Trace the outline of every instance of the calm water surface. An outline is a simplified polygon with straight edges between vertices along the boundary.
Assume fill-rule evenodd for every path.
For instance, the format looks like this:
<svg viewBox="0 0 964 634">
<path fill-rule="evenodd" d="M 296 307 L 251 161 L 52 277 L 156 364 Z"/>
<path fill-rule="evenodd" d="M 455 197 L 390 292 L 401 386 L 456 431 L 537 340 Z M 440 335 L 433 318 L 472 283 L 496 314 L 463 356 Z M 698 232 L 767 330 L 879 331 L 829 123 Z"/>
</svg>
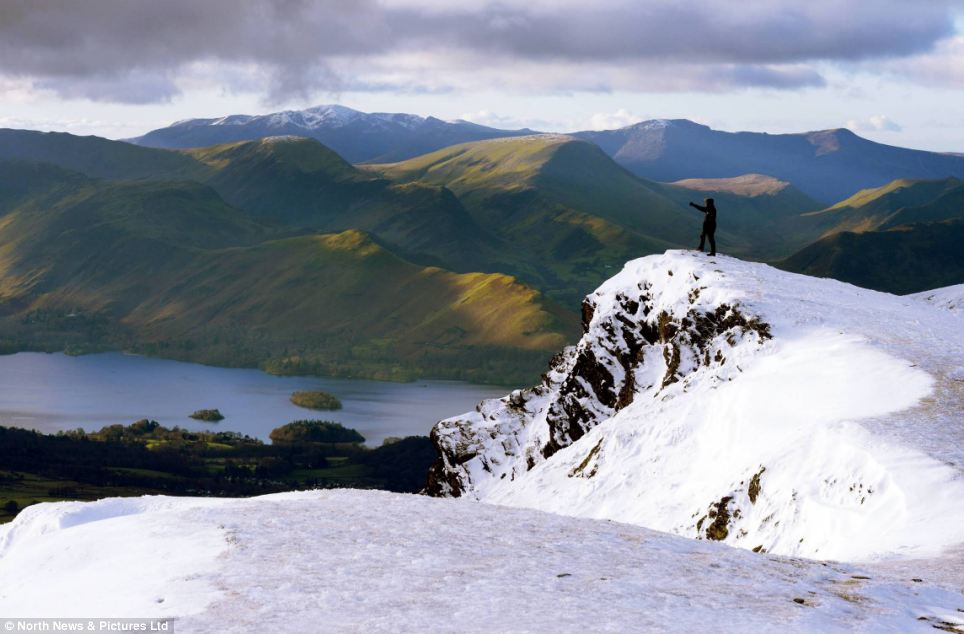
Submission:
<svg viewBox="0 0 964 634">
<path fill-rule="evenodd" d="M 0 357 L 0 425 L 52 432 L 80 427 L 91 431 L 113 423 L 127 424 L 146 417 L 165 425 L 193 429 L 236 431 L 266 440 L 271 429 L 296 419 L 313 418 L 333 420 L 358 430 L 373 447 L 389 436 L 427 435 L 437 420 L 473 409 L 480 400 L 504 395 L 508 389 L 450 381 L 420 381 L 406 384 L 364 380 L 272 376 L 258 370 L 222 368 L 116 353 L 72 357 L 62 354 L 20 353 Z M 293 390 L 317 389 L 332 393 L 343 402 L 343 410 L 330 412 L 309 410 L 293 406 L 288 399 Z M 216 425 L 188 418 L 194 410 L 217 407 L 226 418 Z"/>
</svg>

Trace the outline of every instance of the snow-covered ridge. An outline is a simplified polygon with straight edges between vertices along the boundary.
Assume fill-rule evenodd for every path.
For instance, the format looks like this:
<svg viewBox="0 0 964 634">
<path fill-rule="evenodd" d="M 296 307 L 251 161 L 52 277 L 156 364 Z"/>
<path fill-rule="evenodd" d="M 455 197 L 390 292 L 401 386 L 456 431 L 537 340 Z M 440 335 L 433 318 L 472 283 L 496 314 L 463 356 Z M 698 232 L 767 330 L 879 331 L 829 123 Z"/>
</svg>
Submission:
<svg viewBox="0 0 964 634">
<path fill-rule="evenodd" d="M 376 124 L 395 126 L 407 129 L 416 129 L 429 119 L 418 115 L 399 113 L 366 113 L 339 105 L 321 105 L 301 110 L 290 110 L 260 115 L 235 114 L 213 119 L 188 119 L 175 122 L 171 127 L 226 126 L 259 125 L 269 129 L 296 129 L 311 131 L 323 128 L 339 128 L 360 121 Z"/>
<path fill-rule="evenodd" d="M 854 560 L 893 555 L 930 556 L 964 541 L 964 483 L 961 476 L 964 387 L 958 376 L 964 352 L 958 317 L 922 302 L 794 274 L 729 258 L 673 251 L 633 261 L 588 297 L 583 307 L 585 336 L 555 358 L 541 385 L 481 403 L 476 411 L 438 423 L 432 434 L 440 453 L 428 490 L 435 495 L 466 496 L 494 503 L 621 521 L 760 551 Z"/>
<path fill-rule="evenodd" d="M 0 527 L 0 613 L 5 617 L 124 617 L 169 619 L 171 632 L 339 632 L 418 631 L 448 632 L 705 631 L 709 624 L 721 631 L 932 631 L 931 626 L 949 628 L 962 624 L 958 578 L 939 579 L 936 571 L 917 564 L 894 568 L 819 563 L 761 555 L 630 526 L 475 503 L 378 492 L 345 490 L 290 493 L 247 499 L 215 499 L 151 497 L 37 505 L 24 510 L 11 525 Z"/>
<path fill-rule="evenodd" d="M 923 292 L 907 296 L 950 311 L 957 314 L 964 312 L 964 283 L 952 286 Z"/>
</svg>

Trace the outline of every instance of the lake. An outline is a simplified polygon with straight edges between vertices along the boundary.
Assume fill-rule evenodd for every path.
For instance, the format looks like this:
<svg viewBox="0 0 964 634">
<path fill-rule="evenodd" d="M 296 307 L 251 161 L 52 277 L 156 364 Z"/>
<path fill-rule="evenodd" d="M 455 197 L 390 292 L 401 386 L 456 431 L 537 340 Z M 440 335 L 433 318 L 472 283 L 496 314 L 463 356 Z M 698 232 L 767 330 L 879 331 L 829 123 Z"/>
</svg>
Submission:
<svg viewBox="0 0 964 634">
<path fill-rule="evenodd" d="M 0 357 L 0 426 L 19 427 L 48 432 L 79 428 L 93 430 L 115 423 L 128 424 L 143 418 L 156 420 L 165 426 L 201 430 L 236 431 L 265 440 L 272 429 L 293 420 L 310 418 L 332 420 L 359 431 L 371 447 L 392 436 L 427 435 L 437 420 L 472 410 L 480 400 L 505 395 L 507 388 L 448 381 L 420 381 L 409 383 L 311 377 L 276 377 L 257 370 L 223 368 L 117 353 L 106 353 L 73 357 L 58 353 L 19 353 Z M 339 397 L 344 409 L 336 411 L 317 411 L 300 408 L 288 402 L 292 392 L 305 389 L 322 390 Z M 187 416 L 196 410 L 218 408 L 226 419 L 215 424 L 193 420 Z"/>
</svg>

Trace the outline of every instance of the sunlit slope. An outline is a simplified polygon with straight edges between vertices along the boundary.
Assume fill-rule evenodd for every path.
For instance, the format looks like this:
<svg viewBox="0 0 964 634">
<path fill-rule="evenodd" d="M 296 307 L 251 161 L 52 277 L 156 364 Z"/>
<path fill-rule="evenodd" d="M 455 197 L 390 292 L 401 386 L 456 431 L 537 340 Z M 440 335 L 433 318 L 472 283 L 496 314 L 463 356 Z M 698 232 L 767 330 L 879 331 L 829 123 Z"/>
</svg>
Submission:
<svg viewBox="0 0 964 634">
<path fill-rule="evenodd" d="M 173 329 L 187 334 L 195 327 L 229 321 L 219 315 L 222 306 L 231 305 L 231 319 L 270 329 L 283 329 L 302 333 L 301 340 L 317 337 L 345 337 L 358 343 L 382 339 L 386 344 L 443 349 L 450 346 L 506 346 L 530 350 L 547 349 L 564 341 L 538 293 L 501 274 L 458 274 L 433 267 L 421 267 L 399 259 L 362 232 L 351 230 L 342 233 L 305 236 L 268 242 L 249 248 L 224 249 L 209 254 L 189 277 L 189 287 L 178 293 L 178 302 L 149 298 L 128 316 L 126 321 L 141 323 L 167 331 Z M 170 291 L 175 291 L 181 280 L 171 280 Z M 178 324 L 164 324 L 169 317 L 176 317 Z M 251 271 L 245 276 L 233 276 L 234 271 Z"/>
<path fill-rule="evenodd" d="M 355 228 L 371 232 L 407 259 L 461 271 L 485 270 L 485 251 L 491 248 L 492 238 L 476 227 L 455 196 L 443 188 L 417 185 L 401 186 L 357 169 L 316 140 L 297 137 L 278 137 L 220 145 L 187 151 L 159 150 L 96 137 L 0 129 L 0 159 L 28 163 L 44 163 L 90 177 L 114 180 L 190 180 L 211 186 L 225 201 L 259 221 L 328 232 Z M 0 185 L 0 204 L 8 183 L 19 183 L 22 179 L 14 178 Z M 15 187 L 36 193 L 36 187 Z"/>
<path fill-rule="evenodd" d="M 941 221 L 964 216 L 964 208 L 960 205 L 964 197 L 964 181 L 954 178 L 938 180 L 921 180 L 899 179 L 878 188 L 862 190 L 856 194 L 824 210 L 810 215 L 825 236 L 843 231 L 860 232 L 880 230 L 911 222 L 926 221 Z M 922 206 L 929 207 L 924 213 L 911 211 Z"/>
<path fill-rule="evenodd" d="M 497 235 L 507 246 L 502 252 L 503 267 L 572 302 L 628 258 L 643 253 L 661 252 L 671 246 L 692 242 L 699 233 L 699 214 L 687 214 L 679 206 L 614 163 L 597 146 L 562 135 L 538 135 L 476 142 L 447 148 L 400 163 L 370 167 L 396 181 L 441 186 L 454 191 L 479 225 Z"/>
<path fill-rule="evenodd" d="M 333 235 L 296 235 L 289 229 L 259 224 L 221 200 L 212 189 L 193 183 L 90 183 L 52 205 L 23 204 L 0 217 L 0 298 L 5 346 L 61 349 L 65 345 L 118 347 L 227 365 L 262 365 L 281 372 L 325 372 L 401 378 L 420 374 L 498 380 L 535 372 L 550 352 L 564 343 L 575 328 L 574 318 L 559 311 L 534 290 L 503 274 L 460 274 L 412 263 L 393 254 L 365 233 L 353 230 Z"/>
<path fill-rule="evenodd" d="M 687 221 L 672 202 L 617 165 L 593 144 L 562 135 L 535 135 L 523 137 L 490 140 L 458 145 L 399 163 L 377 168 L 392 179 L 447 186 L 467 202 L 484 206 L 487 199 L 495 195 L 534 191 L 546 200 L 617 223 L 638 231 L 664 233 L 669 237 L 680 233 L 680 225 Z"/>
<path fill-rule="evenodd" d="M 485 255 L 493 242 L 475 223 L 452 193 L 442 187 L 413 184 L 397 185 L 370 172 L 359 170 L 316 140 L 298 137 L 274 137 L 203 148 L 185 152 L 212 170 L 206 181 L 230 203 L 268 221 L 323 231 L 366 230 L 407 257 L 424 264 L 437 264 L 453 270 L 468 271 L 485 269 Z"/>
</svg>

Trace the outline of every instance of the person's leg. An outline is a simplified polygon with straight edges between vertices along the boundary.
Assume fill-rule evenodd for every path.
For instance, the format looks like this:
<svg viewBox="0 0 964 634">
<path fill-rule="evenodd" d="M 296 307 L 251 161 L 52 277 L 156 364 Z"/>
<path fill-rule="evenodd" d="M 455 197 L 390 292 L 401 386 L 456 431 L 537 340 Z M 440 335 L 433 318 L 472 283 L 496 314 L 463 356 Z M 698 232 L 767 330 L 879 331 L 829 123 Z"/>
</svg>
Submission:
<svg viewBox="0 0 964 634">
<path fill-rule="evenodd" d="M 698 249 L 701 253 L 704 249 L 705 240 L 706 236 L 706 232 L 705 227 L 701 230 L 700 239 L 700 243 Z"/>
<path fill-rule="evenodd" d="M 710 255 L 716 255 L 715 232 L 715 228 L 709 232 L 708 231 L 708 235 L 710 246 Z"/>
</svg>

